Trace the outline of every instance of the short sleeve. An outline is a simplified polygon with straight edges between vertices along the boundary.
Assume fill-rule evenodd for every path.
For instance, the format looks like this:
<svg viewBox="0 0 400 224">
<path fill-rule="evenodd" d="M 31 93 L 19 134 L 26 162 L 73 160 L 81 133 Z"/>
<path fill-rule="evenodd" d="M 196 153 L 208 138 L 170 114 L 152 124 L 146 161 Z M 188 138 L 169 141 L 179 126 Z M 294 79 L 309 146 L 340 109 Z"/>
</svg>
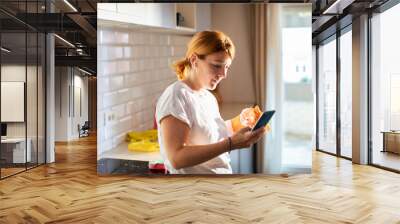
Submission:
<svg viewBox="0 0 400 224">
<path fill-rule="evenodd" d="M 185 92 L 178 90 L 180 89 L 176 90 L 172 89 L 167 89 L 161 96 L 158 100 L 156 110 L 156 114 L 157 124 L 160 125 L 160 121 L 166 116 L 171 115 L 185 123 L 191 128 L 192 126 L 192 122 L 190 110 L 190 105 L 187 98 L 184 93 Z"/>
</svg>

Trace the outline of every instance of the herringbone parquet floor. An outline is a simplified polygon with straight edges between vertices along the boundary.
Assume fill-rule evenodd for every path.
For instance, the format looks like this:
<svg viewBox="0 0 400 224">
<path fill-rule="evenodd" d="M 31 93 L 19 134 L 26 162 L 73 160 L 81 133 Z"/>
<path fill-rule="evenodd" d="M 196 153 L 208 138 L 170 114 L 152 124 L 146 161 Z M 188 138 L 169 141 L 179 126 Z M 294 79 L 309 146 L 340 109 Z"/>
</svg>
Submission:
<svg viewBox="0 0 400 224">
<path fill-rule="evenodd" d="M 92 137 L 80 141 L 57 145 L 55 164 L 43 166 L 4 180 L 0 181 L 0 223 L 221 223 L 340 223 L 400 223 L 400 175 L 367 166 L 352 165 L 350 161 L 339 159 L 319 152 L 314 153 L 313 173 L 309 175 L 277 176 L 255 175 L 236 176 L 180 177 L 173 176 L 165 177 L 141 177 L 137 176 L 99 177 L 96 172 L 96 139 Z"/>
</svg>

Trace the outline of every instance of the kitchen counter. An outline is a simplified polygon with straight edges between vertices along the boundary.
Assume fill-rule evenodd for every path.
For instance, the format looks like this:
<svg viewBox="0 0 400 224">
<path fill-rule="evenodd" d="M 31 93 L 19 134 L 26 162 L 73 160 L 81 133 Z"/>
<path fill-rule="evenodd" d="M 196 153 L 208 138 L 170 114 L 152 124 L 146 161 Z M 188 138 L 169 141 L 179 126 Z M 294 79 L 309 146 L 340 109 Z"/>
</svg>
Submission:
<svg viewBox="0 0 400 224">
<path fill-rule="evenodd" d="M 149 163 L 162 160 L 161 155 L 159 151 L 155 152 L 137 152 L 128 150 L 128 142 L 124 142 L 116 147 L 102 154 L 97 162 L 97 168 L 99 175 L 118 174 L 144 174 L 149 173 Z"/>
<path fill-rule="evenodd" d="M 121 159 L 126 160 L 147 161 L 153 161 L 162 160 L 161 155 L 159 151 L 155 152 L 141 152 L 129 151 L 128 148 L 128 142 L 124 142 L 119 145 L 113 149 L 106 152 L 101 155 L 101 158 L 108 159 Z"/>
</svg>

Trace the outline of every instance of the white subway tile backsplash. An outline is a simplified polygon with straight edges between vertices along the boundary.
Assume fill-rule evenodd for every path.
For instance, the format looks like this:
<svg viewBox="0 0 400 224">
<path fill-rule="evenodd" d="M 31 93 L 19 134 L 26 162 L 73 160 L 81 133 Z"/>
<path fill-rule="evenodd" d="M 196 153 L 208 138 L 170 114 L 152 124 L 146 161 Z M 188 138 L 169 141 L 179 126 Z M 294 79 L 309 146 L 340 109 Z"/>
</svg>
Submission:
<svg viewBox="0 0 400 224">
<path fill-rule="evenodd" d="M 99 61 L 99 69 L 98 76 L 104 76 L 116 73 L 117 69 L 117 62 L 115 61 Z"/>
<path fill-rule="evenodd" d="M 159 55 L 163 57 L 165 57 L 169 56 L 169 50 L 170 48 L 166 46 L 162 46 L 161 48 L 161 46 L 157 49 L 159 49 Z"/>
<path fill-rule="evenodd" d="M 123 50 L 123 56 L 125 59 L 129 59 L 132 58 L 132 48 L 130 47 L 124 47 Z"/>
<path fill-rule="evenodd" d="M 172 36 L 171 41 L 171 45 L 185 46 L 190 40 L 192 38 L 188 36 L 182 36 L 174 35 L 176 36 Z"/>
<path fill-rule="evenodd" d="M 103 130 L 103 128 L 100 128 L 104 126 L 104 111 L 102 110 L 98 110 L 97 113 L 97 126 L 98 130 Z"/>
<path fill-rule="evenodd" d="M 105 77 L 101 77 L 97 78 L 101 80 L 100 81 L 98 85 L 98 92 L 101 93 L 108 92 L 109 90 L 110 85 L 109 84 L 109 78 Z"/>
<path fill-rule="evenodd" d="M 101 150 L 103 153 L 108 151 L 112 149 L 113 147 L 112 141 L 110 138 L 109 140 L 105 140 L 101 142 Z"/>
<path fill-rule="evenodd" d="M 153 46 L 160 46 L 160 38 L 161 34 L 153 33 L 150 32 L 149 38 L 148 41 L 148 45 Z"/>
<path fill-rule="evenodd" d="M 147 59 L 151 57 L 151 53 L 150 46 L 146 46 L 148 45 L 144 46 L 141 46 L 139 50 L 139 56 L 140 58 L 144 58 Z"/>
<path fill-rule="evenodd" d="M 101 109 L 103 109 L 119 103 L 118 98 L 118 93 L 116 92 L 108 92 L 103 94 L 103 104 L 98 106 Z"/>
<path fill-rule="evenodd" d="M 145 44 L 145 40 L 146 38 L 144 33 L 136 32 L 131 32 L 131 36 L 130 41 L 131 39 L 131 44 L 136 45 L 140 45 Z"/>
<path fill-rule="evenodd" d="M 153 46 L 147 49 L 151 50 L 150 51 L 150 53 L 149 57 L 155 58 L 153 57 L 159 57 L 161 56 L 160 53 L 161 55 L 160 50 L 160 46 Z"/>
<path fill-rule="evenodd" d="M 113 135 L 112 130 L 109 128 L 104 128 L 100 133 L 102 139 L 107 140 L 112 139 Z"/>
<path fill-rule="evenodd" d="M 142 47 L 144 54 L 142 55 L 146 58 L 154 57 L 153 56 L 153 52 L 154 54 L 153 49 L 153 47 L 149 46 L 150 47 Z"/>
<path fill-rule="evenodd" d="M 146 59 L 142 59 L 140 60 L 139 61 L 139 71 L 143 71 L 147 69 L 146 64 Z"/>
<path fill-rule="evenodd" d="M 139 51 L 140 47 L 141 46 L 133 46 L 131 49 L 131 53 L 132 59 L 136 60 L 141 58 L 140 55 Z"/>
<path fill-rule="evenodd" d="M 174 47 L 173 56 L 177 56 L 184 55 L 186 52 L 186 46 L 176 46 Z"/>
<path fill-rule="evenodd" d="M 171 69 L 171 66 L 170 66 L 168 58 L 162 58 L 163 68 L 167 68 Z"/>
<path fill-rule="evenodd" d="M 168 57 L 172 57 L 174 54 L 174 48 L 172 45 L 170 48 L 169 46 L 168 53 Z"/>
<path fill-rule="evenodd" d="M 145 121 L 145 111 L 141 110 L 143 111 L 139 111 L 137 114 L 137 115 L 140 120 L 141 121 Z"/>
<path fill-rule="evenodd" d="M 140 126 L 143 121 L 144 120 L 141 120 L 140 114 L 138 114 L 137 112 L 132 115 L 132 120 L 133 130 L 134 130 L 139 126 Z"/>
<path fill-rule="evenodd" d="M 130 96 L 129 95 L 129 89 L 121 89 L 123 90 L 119 90 L 118 93 L 118 103 L 123 103 L 129 100 Z"/>
<path fill-rule="evenodd" d="M 130 61 L 128 60 L 124 60 L 126 61 L 118 61 L 117 64 L 117 72 L 120 73 L 126 73 L 130 71 Z"/>
<path fill-rule="evenodd" d="M 121 44 L 128 44 L 129 42 L 129 33 L 127 32 L 116 32 L 115 35 L 115 39 L 116 43 Z"/>
<path fill-rule="evenodd" d="M 159 68 L 161 65 L 160 64 L 160 60 L 158 57 L 157 59 L 153 59 L 153 64 L 152 68 L 155 69 Z"/>
<path fill-rule="evenodd" d="M 120 75 L 121 76 L 116 76 L 110 77 L 108 81 L 109 81 L 108 84 L 108 88 L 105 89 L 112 90 L 116 90 L 120 89 L 124 87 L 123 84 L 124 86 L 124 76 Z"/>
<path fill-rule="evenodd" d="M 176 80 L 176 76 L 170 65 L 174 61 L 184 56 L 186 49 L 186 44 L 190 39 L 190 37 L 174 34 L 162 33 L 151 33 L 145 32 L 141 29 L 130 30 L 109 28 L 105 29 L 99 27 L 99 31 L 100 37 L 98 49 L 99 53 L 98 60 L 98 111 L 99 149 L 102 153 L 116 146 L 125 140 L 126 131 L 135 130 L 145 130 L 153 128 L 155 106 L 158 99 L 167 86 Z M 117 121 L 104 127 L 104 112 L 114 111 L 117 116 Z"/>
<path fill-rule="evenodd" d="M 123 48 L 118 46 L 103 46 L 99 48 L 100 60 L 112 60 L 121 59 L 123 56 Z"/>
<path fill-rule="evenodd" d="M 132 100 L 133 99 L 138 98 L 141 96 L 142 89 L 140 88 L 131 88 L 129 91 L 131 95 Z"/>
<path fill-rule="evenodd" d="M 138 108 L 134 105 L 136 105 L 135 102 L 136 101 L 131 101 L 127 103 L 126 106 L 126 114 L 131 114 L 131 115 L 135 113 L 135 111 L 136 113 Z"/>
<path fill-rule="evenodd" d="M 99 44 L 109 44 L 114 42 L 114 34 L 116 33 L 111 30 L 99 30 L 98 33 Z"/>
<path fill-rule="evenodd" d="M 170 39 L 169 40 L 169 35 L 165 35 L 167 34 L 163 35 L 160 35 L 159 41 L 159 45 L 162 46 L 169 45 Z"/>
<path fill-rule="evenodd" d="M 115 111 L 116 119 L 120 119 L 124 117 L 125 117 L 126 113 L 125 107 L 127 106 L 124 104 L 122 104 L 120 105 L 115 106 L 111 109 L 114 113 Z"/>
<path fill-rule="evenodd" d="M 140 80 L 138 78 L 138 73 L 129 73 L 125 75 L 124 80 L 124 87 L 127 88 L 137 85 L 138 85 L 138 84 Z"/>
<path fill-rule="evenodd" d="M 119 46 L 114 46 L 116 47 L 112 47 L 111 50 L 112 53 L 113 55 L 115 57 L 110 59 L 122 59 L 123 57 L 123 47 Z"/>
<path fill-rule="evenodd" d="M 131 72 L 135 72 L 140 71 L 139 62 L 138 60 L 134 60 L 130 61 L 130 70 Z"/>
<path fill-rule="evenodd" d="M 113 147 L 117 147 L 120 144 L 125 141 L 126 133 L 122 133 L 120 134 L 115 136 L 112 141 Z"/>
<path fill-rule="evenodd" d="M 148 59 L 144 60 L 144 69 L 141 70 L 146 70 L 153 69 L 155 65 L 155 64 L 153 59 Z"/>
<path fill-rule="evenodd" d="M 129 116 L 124 118 L 120 120 L 119 121 L 119 122 L 111 127 L 112 133 L 113 131 L 114 136 L 120 134 L 128 132 L 130 129 L 131 131 L 131 116 Z"/>
</svg>

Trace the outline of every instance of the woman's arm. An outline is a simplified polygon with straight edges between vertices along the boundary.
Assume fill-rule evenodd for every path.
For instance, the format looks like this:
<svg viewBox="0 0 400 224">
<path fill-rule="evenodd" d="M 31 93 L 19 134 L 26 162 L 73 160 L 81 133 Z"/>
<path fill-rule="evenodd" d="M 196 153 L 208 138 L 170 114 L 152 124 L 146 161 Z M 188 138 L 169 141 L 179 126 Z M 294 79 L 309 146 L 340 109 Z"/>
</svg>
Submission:
<svg viewBox="0 0 400 224">
<path fill-rule="evenodd" d="M 172 166 L 176 169 L 197 165 L 207 161 L 229 150 L 229 143 L 227 139 L 217 143 L 207 145 L 203 145 L 189 146 L 185 144 L 188 140 L 190 129 L 187 124 L 172 116 L 167 116 L 161 120 L 161 127 L 163 135 L 163 140 L 166 150 L 168 158 Z"/>
<path fill-rule="evenodd" d="M 163 135 L 163 141 L 166 151 L 167 156 L 173 167 L 177 169 L 198 165 L 211 159 L 225 152 L 229 151 L 229 140 L 227 139 L 216 143 L 204 145 L 192 145 L 194 146 L 187 145 L 190 129 L 187 124 L 176 118 L 170 115 L 163 118 L 160 122 L 161 128 Z M 255 142 L 264 134 L 265 130 L 262 128 L 252 133 L 249 128 L 246 128 L 232 135 L 232 150 L 234 149 L 247 147 Z"/>
</svg>

